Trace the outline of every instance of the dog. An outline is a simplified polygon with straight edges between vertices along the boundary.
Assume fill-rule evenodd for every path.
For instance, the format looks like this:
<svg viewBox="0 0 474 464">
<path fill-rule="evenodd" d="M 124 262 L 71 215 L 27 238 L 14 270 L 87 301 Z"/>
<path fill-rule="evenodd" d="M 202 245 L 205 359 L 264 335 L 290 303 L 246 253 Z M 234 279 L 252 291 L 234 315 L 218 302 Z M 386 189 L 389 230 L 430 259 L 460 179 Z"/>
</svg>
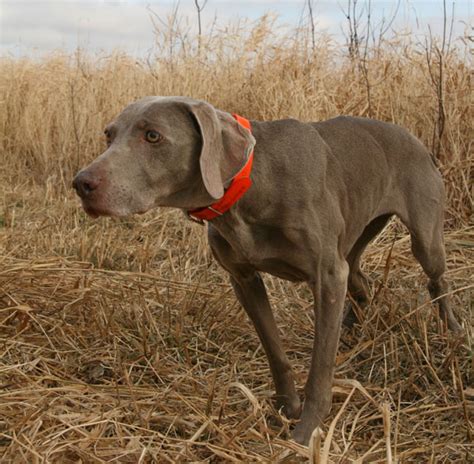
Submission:
<svg viewBox="0 0 474 464">
<path fill-rule="evenodd" d="M 191 219 L 207 223 L 208 241 L 215 258 L 228 273 L 237 298 L 253 323 L 267 356 L 276 391 L 276 404 L 288 418 L 300 419 L 293 431 L 293 439 L 307 445 L 314 429 L 321 424 L 331 409 L 334 364 L 343 319 L 346 293 L 362 308 L 369 302 L 368 283 L 360 268 L 360 258 L 365 248 L 395 214 L 410 232 L 413 253 L 429 279 L 428 288 L 432 298 L 436 300 L 441 318 L 453 332 L 462 330 L 449 307 L 443 234 L 444 186 L 433 157 L 418 139 L 399 126 L 366 118 L 343 116 L 321 122 L 301 122 L 297 120 L 253 121 L 217 109 L 206 102 L 184 97 L 159 97 L 151 96 L 132 103 L 106 128 L 107 150 L 75 177 L 72 184 L 89 216 L 123 216 L 145 212 L 157 206 L 181 208 Z M 304 406 L 297 394 L 291 365 L 282 346 L 260 271 L 288 280 L 308 282 L 314 296 L 315 332 L 311 363 L 305 389 Z M 353 309 L 349 305 L 346 320 L 353 320 Z"/>
</svg>

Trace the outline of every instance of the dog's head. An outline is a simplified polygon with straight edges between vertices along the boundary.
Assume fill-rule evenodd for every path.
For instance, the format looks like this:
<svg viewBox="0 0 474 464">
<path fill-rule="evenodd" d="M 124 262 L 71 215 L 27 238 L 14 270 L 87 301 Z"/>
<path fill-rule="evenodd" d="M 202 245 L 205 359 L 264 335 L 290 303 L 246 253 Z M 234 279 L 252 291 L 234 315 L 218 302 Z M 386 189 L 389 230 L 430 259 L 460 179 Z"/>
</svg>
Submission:
<svg viewBox="0 0 474 464">
<path fill-rule="evenodd" d="M 108 149 L 88 166 L 80 171 L 74 179 L 73 186 L 80 197 L 87 213 L 92 216 L 124 216 L 136 213 L 143 213 L 156 206 L 169 206 L 190 209 L 206 206 L 222 196 L 227 182 L 243 167 L 255 142 L 251 134 L 229 114 L 217 110 L 208 103 L 183 97 L 147 97 L 129 105 L 105 130 Z"/>
</svg>

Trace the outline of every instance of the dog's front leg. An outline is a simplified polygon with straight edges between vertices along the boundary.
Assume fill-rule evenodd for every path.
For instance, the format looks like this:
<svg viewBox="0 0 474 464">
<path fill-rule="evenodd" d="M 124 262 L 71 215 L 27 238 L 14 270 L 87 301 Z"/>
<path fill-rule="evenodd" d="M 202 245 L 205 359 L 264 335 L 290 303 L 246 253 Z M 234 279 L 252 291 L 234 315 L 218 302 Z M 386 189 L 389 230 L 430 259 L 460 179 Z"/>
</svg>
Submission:
<svg viewBox="0 0 474 464">
<path fill-rule="evenodd" d="M 315 332 L 310 370 L 305 388 L 305 400 L 300 421 L 293 432 L 293 437 L 298 443 L 307 444 L 314 429 L 321 424 L 331 409 L 333 374 L 343 313 L 343 309 L 347 286 L 348 266 L 345 260 L 339 259 L 321 267 L 312 286 L 315 303 L 314 307 L 315 313 Z"/>
<path fill-rule="evenodd" d="M 301 404 L 295 388 L 293 373 L 290 364 L 283 348 L 269 302 L 264 284 L 259 274 L 252 269 L 245 273 L 237 273 L 231 276 L 231 282 L 238 299 L 253 323 L 267 356 L 276 390 L 276 406 L 283 409 L 283 413 L 290 418 L 298 418 L 301 411 Z"/>
</svg>

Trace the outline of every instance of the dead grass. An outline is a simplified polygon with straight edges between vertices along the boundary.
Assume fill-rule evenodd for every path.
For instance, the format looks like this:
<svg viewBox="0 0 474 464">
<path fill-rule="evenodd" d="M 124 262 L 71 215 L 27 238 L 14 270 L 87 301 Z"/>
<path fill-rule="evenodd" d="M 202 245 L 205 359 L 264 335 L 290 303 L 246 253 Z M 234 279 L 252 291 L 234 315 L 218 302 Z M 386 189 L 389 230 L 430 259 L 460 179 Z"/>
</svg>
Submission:
<svg viewBox="0 0 474 464">
<path fill-rule="evenodd" d="M 253 330 L 231 292 L 225 274 L 210 257 L 203 229 L 175 211 L 161 210 L 125 220 L 89 220 L 80 209 L 69 186 L 74 172 L 102 150 L 101 130 L 107 121 L 132 99 L 149 94 L 181 94 L 206 99 L 221 108 L 253 118 L 295 117 L 316 120 L 343 113 L 368 115 L 365 87 L 353 65 L 329 43 L 320 43 L 314 55 L 296 41 L 274 37 L 264 19 L 240 41 L 238 32 L 218 35 L 203 44 L 201 54 L 185 52 L 147 64 L 119 55 L 95 60 L 80 53 L 73 57 L 57 56 L 40 61 L 3 59 L 0 63 L 2 111 L 0 117 L 2 169 L 0 176 L 0 459 L 4 462 L 305 462 L 474 462 L 472 445 L 473 319 L 474 230 L 469 222 L 472 212 L 472 109 L 469 104 L 469 71 L 467 59 L 452 52 L 445 61 L 446 123 L 440 160 L 448 192 L 446 239 L 452 304 L 467 333 L 461 339 L 444 332 L 432 310 L 423 274 L 409 252 L 409 239 L 398 223 L 392 223 L 366 253 L 365 269 L 373 279 L 373 301 L 361 326 L 343 333 L 337 364 L 334 409 L 309 449 L 287 441 L 290 424 L 271 407 L 272 386 L 266 359 Z M 372 116 L 403 124 L 430 146 L 435 125 L 437 104 L 424 56 L 412 45 L 392 44 L 374 53 L 370 66 Z M 266 281 L 286 347 L 302 390 L 310 354 L 312 326 L 311 300 L 307 289 L 267 277 Z"/>
</svg>

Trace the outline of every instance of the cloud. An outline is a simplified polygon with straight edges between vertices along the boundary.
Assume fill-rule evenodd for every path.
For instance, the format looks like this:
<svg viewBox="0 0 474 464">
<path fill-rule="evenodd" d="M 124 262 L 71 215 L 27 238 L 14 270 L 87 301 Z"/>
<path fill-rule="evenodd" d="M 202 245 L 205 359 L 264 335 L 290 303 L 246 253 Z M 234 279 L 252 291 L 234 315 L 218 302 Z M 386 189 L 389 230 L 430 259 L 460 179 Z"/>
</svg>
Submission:
<svg viewBox="0 0 474 464">
<path fill-rule="evenodd" d="M 155 42 L 149 7 L 163 20 L 171 13 L 175 1 L 140 0 L 118 1 L 90 0 L 76 1 L 62 0 L 2 0 L 0 11 L 0 52 L 13 54 L 30 54 L 34 51 L 45 52 L 57 49 L 73 50 L 79 46 L 92 51 L 120 49 L 136 54 L 144 55 L 152 48 Z M 203 23 L 206 29 L 214 19 L 218 18 L 218 26 L 240 17 L 253 20 L 270 11 L 277 13 L 281 22 L 296 26 L 307 13 L 304 0 L 289 0 L 276 2 L 272 0 L 209 0 L 203 12 Z M 326 1 L 314 0 L 314 12 L 318 32 L 325 31 L 332 33 L 338 39 L 342 38 L 341 28 L 345 21 L 340 5 L 346 3 L 339 0 Z M 408 19 L 407 13 L 415 4 L 418 9 L 417 16 L 429 17 L 435 31 L 440 28 L 442 11 L 440 0 L 425 2 L 412 0 L 406 3 L 402 1 L 405 11 L 397 20 L 397 26 L 406 25 L 410 21 L 413 26 L 413 17 Z M 192 32 L 196 30 L 196 12 L 193 0 L 182 0 L 179 4 L 179 16 Z M 380 1 L 373 1 L 374 21 L 391 10 L 392 2 Z M 472 11 L 461 3 L 458 7 L 458 18 L 465 18 L 471 15 Z M 433 18 L 438 10 L 439 15 Z"/>
<path fill-rule="evenodd" d="M 118 48 L 133 52 L 146 53 L 153 45 L 155 40 L 149 9 L 166 22 L 166 17 L 172 12 L 175 2 L 171 1 L 150 2 L 138 1 L 56 1 L 48 0 L 24 1 L 3 0 L 1 8 L 0 20 L 1 24 L 0 42 L 2 52 L 22 51 L 27 53 L 33 50 L 43 52 L 58 49 L 73 50 L 79 46 L 91 50 L 109 50 Z M 202 15 L 203 24 L 208 25 L 217 17 L 220 25 L 238 17 L 255 19 L 269 11 L 273 11 L 280 15 L 282 22 L 296 22 L 301 13 L 304 2 L 300 0 L 290 0 L 279 2 L 264 0 L 255 1 L 245 0 L 237 2 L 209 0 Z M 196 26 L 196 12 L 193 0 L 179 2 L 179 15 L 193 31 Z M 317 19 L 319 24 L 330 24 L 321 17 Z"/>
<path fill-rule="evenodd" d="M 60 48 L 73 49 L 80 45 L 89 48 L 98 49 L 150 47 L 153 42 L 152 25 L 145 5 L 96 2 L 65 2 L 39 1 L 31 2 L 18 1 L 2 3 L 1 26 L 1 43 L 4 50 L 15 46 L 19 44 L 26 48 L 37 49 L 45 51 Z"/>
</svg>

